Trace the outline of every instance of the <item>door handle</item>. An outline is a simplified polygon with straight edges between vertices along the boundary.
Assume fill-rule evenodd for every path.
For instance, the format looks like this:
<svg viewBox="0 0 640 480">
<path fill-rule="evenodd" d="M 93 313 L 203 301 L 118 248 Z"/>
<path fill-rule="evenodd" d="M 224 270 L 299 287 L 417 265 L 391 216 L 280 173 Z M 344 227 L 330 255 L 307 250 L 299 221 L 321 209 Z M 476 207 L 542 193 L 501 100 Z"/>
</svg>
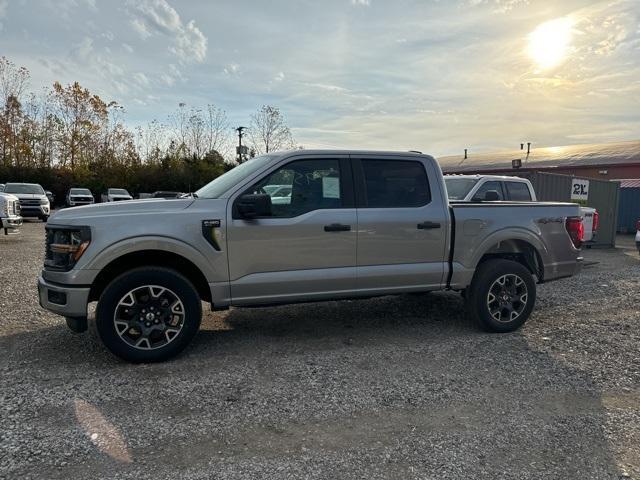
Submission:
<svg viewBox="0 0 640 480">
<path fill-rule="evenodd" d="M 441 227 L 441 223 L 437 222 L 426 221 L 421 223 L 417 224 L 417 228 L 420 229 L 436 229 Z"/>
<path fill-rule="evenodd" d="M 334 224 L 326 225 L 324 227 L 324 231 L 327 232 L 333 232 L 350 231 L 352 226 L 343 224 L 333 223 Z"/>
</svg>

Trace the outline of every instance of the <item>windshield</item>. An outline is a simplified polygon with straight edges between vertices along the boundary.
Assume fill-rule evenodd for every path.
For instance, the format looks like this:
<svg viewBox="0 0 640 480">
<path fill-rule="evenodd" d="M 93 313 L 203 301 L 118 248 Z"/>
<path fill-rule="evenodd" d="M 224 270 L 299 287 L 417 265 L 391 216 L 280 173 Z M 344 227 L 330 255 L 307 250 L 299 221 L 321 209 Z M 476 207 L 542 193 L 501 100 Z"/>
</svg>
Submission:
<svg viewBox="0 0 640 480">
<path fill-rule="evenodd" d="M 6 193 L 33 194 L 44 195 L 44 190 L 40 185 L 36 184 L 6 184 L 4 192 Z"/>
<path fill-rule="evenodd" d="M 467 178 L 445 177 L 445 186 L 446 184 L 448 198 L 451 200 L 464 200 L 467 195 L 478 181 L 478 179 Z"/>
<path fill-rule="evenodd" d="M 75 195 L 91 195 L 91 194 L 90 190 L 81 188 L 74 188 L 70 189 L 70 194 Z"/>
<path fill-rule="evenodd" d="M 114 195 L 129 195 L 129 193 L 124 189 L 109 189 L 108 193 Z"/>
<path fill-rule="evenodd" d="M 239 165 L 222 175 L 218 177 L 200 189 L 195 192 L 198 198 L 218 198 L 225 192 L 241 181 L 250 176 L 272 161 L 277 155 L 263 155 L 249 160 Z"/>
</svg>

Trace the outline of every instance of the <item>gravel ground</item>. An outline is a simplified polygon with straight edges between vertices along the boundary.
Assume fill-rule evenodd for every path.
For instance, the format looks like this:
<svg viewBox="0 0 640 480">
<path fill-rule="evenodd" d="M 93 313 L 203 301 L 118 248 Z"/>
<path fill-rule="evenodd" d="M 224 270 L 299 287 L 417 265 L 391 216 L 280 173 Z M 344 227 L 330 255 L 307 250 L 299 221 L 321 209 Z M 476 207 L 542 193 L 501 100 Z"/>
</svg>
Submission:
<svg viewBox="0 0 640 480">
<path fill-rule="evenodd" d="M 596 262 L 576 277 L 540 286 L 537 308 L 528 323 L 517 333 L 498 335 L 481 333 L 463 318 L 461 297 L 452 293 L 392 296 L 374 299 L 208 313 L 194 345 L 173 362 L 151 365 L 128 365 L 111 356 L 89 334 L 73 335 L 60 318 L 38 307 L 35 282 L 43 257 L 43 224 L 26 223 L 20 236 L 0 237 L 0 359 L 0 478 L 124 479 L 299 478 L 497 479 L 609 479 L 640 478 L 640 288 L 638 255 L 627 237 L 622 242 L 627 248 L 585 251 L 586 259 Z"/>
</svg>

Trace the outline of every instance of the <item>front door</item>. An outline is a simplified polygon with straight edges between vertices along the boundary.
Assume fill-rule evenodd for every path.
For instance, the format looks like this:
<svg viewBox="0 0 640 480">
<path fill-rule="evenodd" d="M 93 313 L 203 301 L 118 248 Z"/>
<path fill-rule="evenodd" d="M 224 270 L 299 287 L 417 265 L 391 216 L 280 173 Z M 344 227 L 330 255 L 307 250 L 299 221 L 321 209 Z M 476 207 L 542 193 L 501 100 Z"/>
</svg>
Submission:
<svg viewBox="0 0 640 480">
<path fill-rule="evenodd" d="M 228 209 L 228 244 L 231 294 L 234 305 L 260 304 L 329 298 L 348 294 L 355 289 L 357 220 L 353 197 L 353 183 L 348 156 L 314 157 L 302 156 L 284 161 L 247 189 L 231 198 Z M 233 207 L 234 202 L 245 193 L 269 193 L 272 201 L 272 216 L 248 220 L 239 218 Z"/>
<path fill-rule="evenodd" d="M 441 187 L 437 180 L 441 174 L 429 162 L 425 162 L 419 157 L 408 158 L 400 157 L 368 156 L 354 160 L 358 213 L 358 289 L 361 294 L 392 293 L 396 290 L 426 290 L 439 288 L 446 281 L 448 216 Z"/>
</svg>

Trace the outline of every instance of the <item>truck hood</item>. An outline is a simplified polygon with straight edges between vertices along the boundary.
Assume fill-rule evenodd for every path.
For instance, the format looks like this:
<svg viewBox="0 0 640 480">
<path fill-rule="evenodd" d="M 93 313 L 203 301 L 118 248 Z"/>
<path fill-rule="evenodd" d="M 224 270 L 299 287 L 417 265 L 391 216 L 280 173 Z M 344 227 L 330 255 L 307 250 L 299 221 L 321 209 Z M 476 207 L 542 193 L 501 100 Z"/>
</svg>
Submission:
<svg viewBox="0 0 640 480">
<path fill-rule="evenodd" d="M 50 217 L 49 223 L 55 224 L 81 223 L 90 219 L 108 216 L 118 216 L 172 213 L 176 211 L 183 210 L 190 206 L 195 200 L 187 197 L 187 199 L 169 200 L 162 199 L 144 200 L 133 200 L 125 202 L 113 202 L 87 205 L 59 210 Z"/>
<path fill-rule="evenodd" d="M 4 199 L 8 200 L 12 200 L 16 201 L 19 200 L 18 197 L 12 194 L 8 194 L 6 193 L 0 192 L 0 202 L 4 201 L 2 200 Z"/>
<path fill-rule="evenodd" d="M 47 199 L 46 195 L 42 194 L 36 194 L 16 193 L 12 193 L 9 195 L 13 195 L 21 200 L 32 199 Z"/>
</svg>

